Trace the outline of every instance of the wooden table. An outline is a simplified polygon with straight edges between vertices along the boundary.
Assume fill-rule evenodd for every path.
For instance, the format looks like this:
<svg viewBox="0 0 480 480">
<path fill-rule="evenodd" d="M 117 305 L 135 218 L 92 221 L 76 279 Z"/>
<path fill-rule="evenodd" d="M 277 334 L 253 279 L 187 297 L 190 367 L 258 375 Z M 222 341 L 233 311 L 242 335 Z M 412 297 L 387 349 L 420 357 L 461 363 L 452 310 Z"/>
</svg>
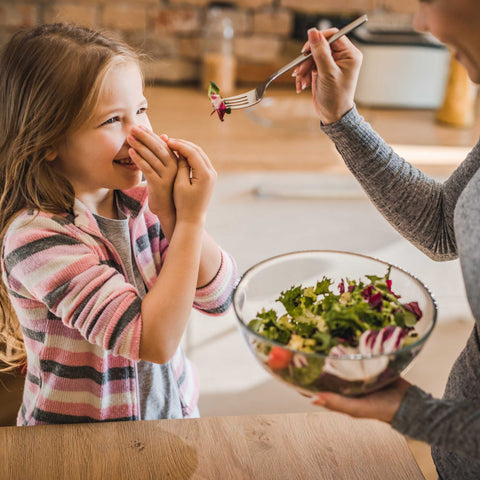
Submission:
<svg viewBox="0 0 480 480">
<path fill-rule="evenodd" d="M 117 480 L 170 479 L 246 480 L 250 479 L 321 480 L 412 480 L 424 478 L 407 446 L 405 439 L 386 424 L 369 420 L 354 420 L 340 414 L 320 412 L 316 413 L 200 418 L 202 419 L 120 422 L 93 424 L 0 428 L 0 478 L 7 480 L 50 479 L 113 479 Z"/>
</svg>

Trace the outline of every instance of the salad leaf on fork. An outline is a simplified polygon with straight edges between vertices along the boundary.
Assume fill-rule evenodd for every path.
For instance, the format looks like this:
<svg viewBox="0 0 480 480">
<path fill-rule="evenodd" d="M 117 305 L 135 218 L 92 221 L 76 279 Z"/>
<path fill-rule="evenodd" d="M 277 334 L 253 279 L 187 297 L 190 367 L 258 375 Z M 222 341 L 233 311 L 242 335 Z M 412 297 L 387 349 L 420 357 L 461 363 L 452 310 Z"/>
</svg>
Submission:
<svg viewBox="0 0 480 480">
<path fill-rule="evenodd" d="M 207 93 L 212 105 L 214 109 L 212 112 L 213 115 L 216 111 L 221 121 L 224 121 L 224 114 L 231 114 L 231 109 L 226 106 L 219 92 L 220 92 L 219 88 L 212 80 L 210 82 Z"/>
</svg>

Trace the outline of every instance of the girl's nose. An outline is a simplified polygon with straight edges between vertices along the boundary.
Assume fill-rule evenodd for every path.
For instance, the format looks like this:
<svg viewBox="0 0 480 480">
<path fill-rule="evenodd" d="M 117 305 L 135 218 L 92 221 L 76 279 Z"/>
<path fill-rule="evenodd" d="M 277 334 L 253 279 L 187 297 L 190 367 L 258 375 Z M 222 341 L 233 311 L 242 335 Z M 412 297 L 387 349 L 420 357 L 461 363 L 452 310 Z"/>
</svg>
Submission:
<svg viewBox="0 0 480 480">
<path fill-rule="evenodd" d="M 126 124 L 125 132 L 127 136 L 131 134 L 133 134 L 133 129 L 137 128 L 143 125 L 143 123 L 142 122 L 134 121 L 136 122 L 132 122 L 127 125 Z"/>
<path fill-rule="evenodd" d="M 144 119 L 136 119 L 136 120 L 132 122 L 127 125 L 127 132 L 130 133 L 131 133 L 133 128 L 136 127 L 144 127 L 148 129 L 149 130 L 151 130 L 151 126 L 149 121 Z"/>
</svg>

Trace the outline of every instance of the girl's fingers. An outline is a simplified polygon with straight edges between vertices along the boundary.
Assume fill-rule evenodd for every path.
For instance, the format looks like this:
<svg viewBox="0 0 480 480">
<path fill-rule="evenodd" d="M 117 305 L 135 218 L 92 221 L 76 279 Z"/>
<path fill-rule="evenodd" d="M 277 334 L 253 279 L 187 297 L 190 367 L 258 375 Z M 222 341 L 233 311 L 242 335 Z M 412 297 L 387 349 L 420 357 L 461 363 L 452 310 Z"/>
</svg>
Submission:
<svg viewBox="0 0 480 480">
<path fill-rule="evenodd" d="M 171 137 L 168 141 L 168 145 L 174 150 L 186 158 L 192 168 L 201 168 L 202 163 L 209 169 L 213 170 L 213 166 L 210 160 L 204 151 L 200 147 L 193 143 L 185 140 L 179 139 L 171 139 Z"/>
<path fill-rule="evenodd" d="M 162 166 L 157 164 L 158 160 L 165 166 L 173 162 L 176 166 L 177 159 L 175 155 L 166 143 L 168 136 L 164 135 L 164 139 L 145 128 L 134 127 L 131 134 L 128 137 L 129 144 L 148 161 L 154 166 L 158 168 Z"/>
<path fill-rule="evenodd" d="M 163 168 L 167 167 L 167 161 L 163 159 L 168 155 L 166 149 L 164 154 L 160 154 L 158 149 L 156 153 L 155 153 L 143 144 L 134 138 L 129 137 L 128 140 L 129 145 L 147 162 L 151 165 L 150 166 L 156 170 L 159 175 Z"/>
<path fill-rule="evenodd" d="M 172 144 L 174 145 L 176 143 L 180 145 L 182 144 L 189 147 L 195 152 L 201 156 L 204 161 L 208 164 L 210 164 L 210 161 L 208 157 L 201 147 L 190 141 L 182 139 L 170 139 L 169 145 Z"/>
<path fill-rule="evenodd" d="M 141 171 L 144 175 L 147 180 L 153 176 L 158 176 L 158 174 L 150 164 L 150 163 L 143 158 L 134 148 L 130 148 L 128 151 L 130 157 Z"/>
<path fill-rule="evenodd" d="M 188 179 L 190 176 L 190 167 L 186 159 L 186 158 L 181 155 L 179 155 L 178 162 L 178 175 L 187 175 L 188 173 Z"/>
</svg>

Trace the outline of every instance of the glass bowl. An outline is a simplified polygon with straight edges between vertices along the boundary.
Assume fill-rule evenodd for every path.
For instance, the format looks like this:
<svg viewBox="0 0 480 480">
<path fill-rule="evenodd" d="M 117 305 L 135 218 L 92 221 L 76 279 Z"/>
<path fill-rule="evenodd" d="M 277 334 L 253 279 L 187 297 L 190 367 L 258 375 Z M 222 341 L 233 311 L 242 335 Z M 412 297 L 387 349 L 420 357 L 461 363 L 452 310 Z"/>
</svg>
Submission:
<svg viewBox="0 0 480 480">
<path fill-rule="evenodd" d="M 273 257 L 256 264 L 245 272 L 234 291 L 233 300 L 234 310 L 242 333 L 250 350 L 262 367 L 274 377 L 308 396 L 320 391 L 330 391 L 350 396 L 362 395 L 382 388 L 397 379 L 418 354 L 435 326 L 437 315 L 437 304 L 426 286 L 412 275 L 400 268 L 383 261 L 364 255 L 340 251 L 316 250 L 293 252 Z M 325 276 L 333 281 L 332 290 L 344 279 L 369 282 L 364 275 L 385 276 L 389 266 L 393 292 L 400 296 L 402 304 L 416 301 L 423 313 L 414 328 L 418 335 L 413 342 L 391 353 L 373 354 L 354 354 L 334 355 L 306 352 L 289 348 L 254 331 L 247 325 L 262 310 L 274 309 L 280 317 L 284 312 L 281 304 L 276 300 L 282 292 L 298 285 L 305 287 L 314 285 Z M 273 348 L 275 356 L 280 362 L 271 362 Z"/>
</svg>

